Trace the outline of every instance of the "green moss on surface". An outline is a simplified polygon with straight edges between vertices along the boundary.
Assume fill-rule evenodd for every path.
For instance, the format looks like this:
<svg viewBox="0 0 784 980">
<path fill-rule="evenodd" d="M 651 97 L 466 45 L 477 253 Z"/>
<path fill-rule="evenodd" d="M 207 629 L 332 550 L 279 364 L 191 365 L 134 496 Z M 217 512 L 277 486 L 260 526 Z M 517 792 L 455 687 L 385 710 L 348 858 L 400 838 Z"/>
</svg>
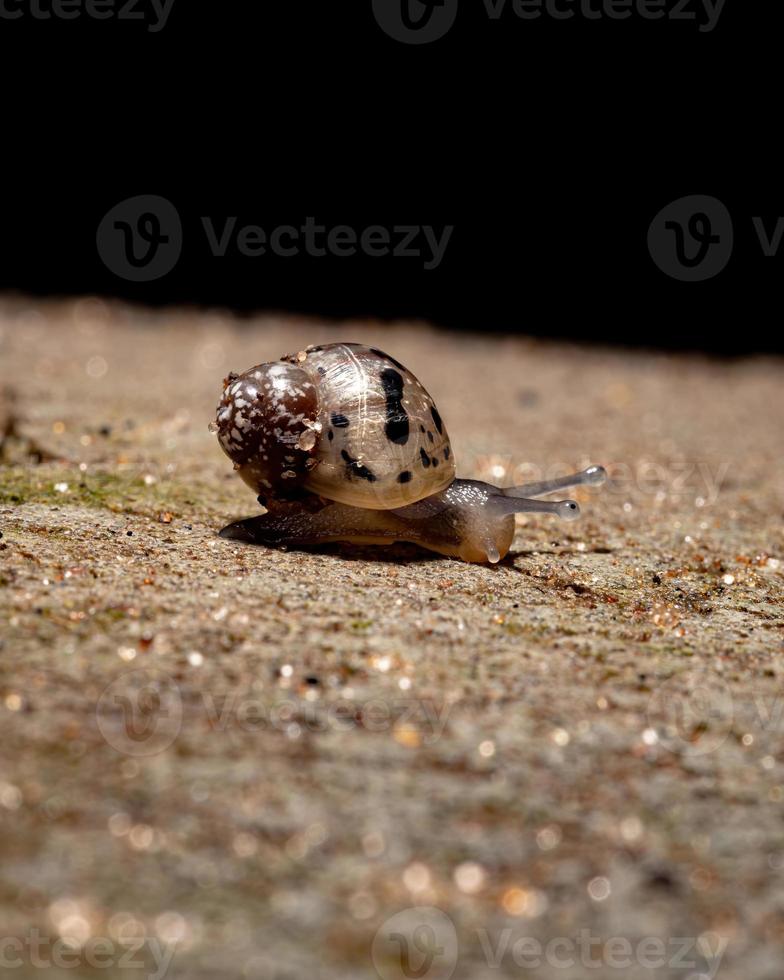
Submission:
<svg viewBox="0 0 784 980">
<path fill-rule="evenodd" d="M 63 507 L 74 506 L 87 507 L 120 513 L 154 517 L 166 512 L 174 518 L 183 518 L 214 509 L 226 503 L 225 492 L 217 492 L 214 485 L 183 483 L 172 480 L 164 480 L 148 485 L 138 473 L 95 472 L 88 474 L 76 473 L 45 467 L 33 469 L 18 467 L 1 467 L 0 472 L 0 506 L 13 506 L 23 504 L 47 504 Z M 69 486 L 64 493 L 55 487 L 63 482 Z M 253 501 L 249 501 L 249 512 Z"/>
</svg>

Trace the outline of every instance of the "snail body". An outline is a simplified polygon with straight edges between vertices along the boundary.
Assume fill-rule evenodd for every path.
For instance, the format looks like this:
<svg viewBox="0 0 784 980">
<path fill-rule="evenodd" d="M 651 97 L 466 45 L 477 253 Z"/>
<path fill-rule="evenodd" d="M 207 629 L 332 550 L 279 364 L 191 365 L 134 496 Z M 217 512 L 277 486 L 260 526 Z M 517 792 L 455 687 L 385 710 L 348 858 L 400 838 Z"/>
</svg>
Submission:
<svg viewBox="0 0 784 980">
<path fill-rule="evenodd" d="M 349 342 L 311 347 L 275 362 L 258 365 L 241 374 L 226 378 L 214 428 L 221 447 L 269 513 L 227 525 L 220 533 L 224 537 L 267 545 L 305 546 L 334 541 L 375 544 L 409 541 L 439 553 L 475 562 L 497 562 L 507 553 L 515 533 L 514 514 L 522 511 L 550 512 L 570 520 L 580 515 L 575 501 L 539 501 L 531 498 L 577 484 L 602 484 L 605 470 L 598 466 L 558 480 L 503 489 L 479 481 L 456 479 L 454 458 L 446 428 L 432 398 L 411 371 L 379 349 Z"/>
</svg>

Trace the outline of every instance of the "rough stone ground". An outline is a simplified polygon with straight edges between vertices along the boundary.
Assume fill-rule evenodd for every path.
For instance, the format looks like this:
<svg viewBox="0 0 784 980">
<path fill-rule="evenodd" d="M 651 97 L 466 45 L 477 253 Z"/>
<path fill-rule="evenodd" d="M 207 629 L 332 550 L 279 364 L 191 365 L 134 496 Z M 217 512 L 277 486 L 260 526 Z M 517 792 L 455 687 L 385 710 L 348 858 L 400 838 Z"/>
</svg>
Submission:
<svg viewBox="0 0 784 980">
<path fill-rule="evenodd" d="M 784 969 L 784 435 L 784 366 L 772 358 L 721 363 L 695 357 L 544 345 L 525 340 L 443 335 L 423 324 L 321 323 L 272 316 L 241 322 L 219 312 L 150 312 L 91 301 L 45 305 L 6 298 L 0 307 L 3 456 L 0 474 L 0 914 L 3 935 L 27 942 L 11 975 L 40 975 L 28 947 L 33 929 L 48 943 L 69 936 L 72 968 L 52 966 L 50 976 L 154 976 L 157 953 L 172 954 L 168 977 L 335 978 L 454 977 L 481 980 L 490 977 L 779 980 Z M 512 554 L 498 567 L 469 566 L 400 545 L 387 550 L 329 548 L 317 553 L 270 551 L 216 539 L 223 523 L 258 510 L 207 430 L 224 374 L 314 343 L 341 338 L 374 342 L 408 365 L 432 392 L 448 425 L 461 474 L 507 482 L 602 461 L 614 475 L 609 486 L 579 494 L 584 519 L 564 526 L 547 517 L 521 519 Z M 146 944 L 122 963 L 110 946 L 136 937 Z M 88 952 L 100 937 L 104 966 L 91 966 Z"/>
</svg>

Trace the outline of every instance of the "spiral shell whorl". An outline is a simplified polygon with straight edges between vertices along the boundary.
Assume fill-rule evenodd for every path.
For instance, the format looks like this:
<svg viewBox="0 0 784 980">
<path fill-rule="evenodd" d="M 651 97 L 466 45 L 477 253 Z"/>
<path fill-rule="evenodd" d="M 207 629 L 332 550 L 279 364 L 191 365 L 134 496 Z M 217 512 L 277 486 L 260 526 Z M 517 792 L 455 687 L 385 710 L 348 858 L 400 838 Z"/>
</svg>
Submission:
<svg viewBox="0 0 784 980">
<path fill-rule="evenodd" d="M 315 464 L 312 455 L 318 441 L 317 422 L 319 411 L 319 402 L 317 390 L 307 373 L 293 365 L 277 362 L 257 365 L 240 375 L 231 375 L 226 380 L 216 419 L 218 439 L 222 449 L 231 460 L 242 479 L 261 497 L 292 498 L 303 485 L 309 471 Z"/>
</svg>

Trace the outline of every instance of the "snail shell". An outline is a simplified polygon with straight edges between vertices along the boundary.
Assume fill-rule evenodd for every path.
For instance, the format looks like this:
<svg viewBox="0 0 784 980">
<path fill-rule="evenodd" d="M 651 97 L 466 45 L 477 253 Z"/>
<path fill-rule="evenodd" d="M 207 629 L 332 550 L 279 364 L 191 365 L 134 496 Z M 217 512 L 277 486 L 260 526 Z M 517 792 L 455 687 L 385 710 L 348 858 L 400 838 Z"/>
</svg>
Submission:
<svg viewBox="0 0 784 980">
<path fill-rule="evenodd" d="M 455 479 L 455 467 L 447 430 L 431 397 L 413 373 L 381 350 L 352 342 L 314 346 L 273 363 L 257 365 L 240 375 L 229 375 L 216 415 L 219 443 L 242 477 L 263 499 L 292 500 L 309 493 L 352 506 L 383 511 L 406 506 L 447 488 Z"/>
</svg>

